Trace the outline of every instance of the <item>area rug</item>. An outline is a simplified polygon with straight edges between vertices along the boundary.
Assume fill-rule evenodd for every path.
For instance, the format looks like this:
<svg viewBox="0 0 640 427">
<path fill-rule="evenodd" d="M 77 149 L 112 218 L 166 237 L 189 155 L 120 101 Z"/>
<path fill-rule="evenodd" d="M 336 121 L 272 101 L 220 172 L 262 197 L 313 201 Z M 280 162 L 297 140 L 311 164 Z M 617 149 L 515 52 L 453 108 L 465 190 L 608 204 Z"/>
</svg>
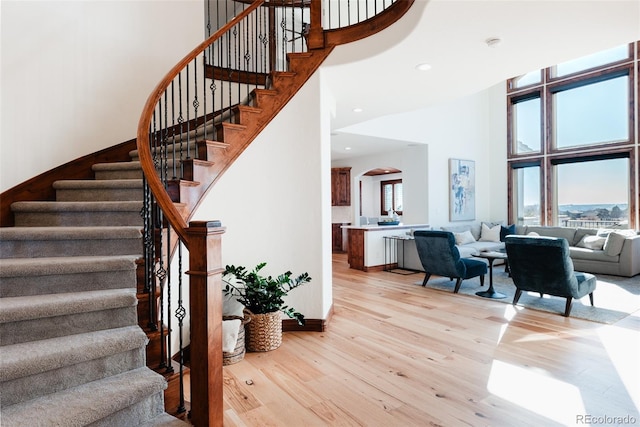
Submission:
<svg viewBox="0 0 640 427">
<path fill-rule="evenodd" d="M 634 312 L 640 310 L 640 275 L 630 278 L 597 274 L 598 283 L 594 292 L 594 308 L 590 304 L 588 296 L 573 301 L 570 317 L 579 318 L 606 324 L 612 324 Z M 561 316 L 564 312 L 566 299 L 545 295 L 542 299 L 538 293 L 528 292 L 523 292 L 518 302 L 518 306 L 555 313 Z M 506 298 L 492 300 L 510 304 L 512 303 L 515 291 L 512 279 L 504 272 L 502 266 L 494 268 L 494 289 L 498 292 L 505 294 Z M 479 278 L 464 280 L 459 290 L 459 294 L 480 298 L 475 293 L 479 291 L 487 290 L 489 279 L 488 274 L 485 279 L 485 286 L 480 286 Z M 452 293 L 456 282 L 443 277 L 432 277 L 428 282 L 426 287 Z M 421 281 L 415 283 L 421 285 Z"/>
</svg>

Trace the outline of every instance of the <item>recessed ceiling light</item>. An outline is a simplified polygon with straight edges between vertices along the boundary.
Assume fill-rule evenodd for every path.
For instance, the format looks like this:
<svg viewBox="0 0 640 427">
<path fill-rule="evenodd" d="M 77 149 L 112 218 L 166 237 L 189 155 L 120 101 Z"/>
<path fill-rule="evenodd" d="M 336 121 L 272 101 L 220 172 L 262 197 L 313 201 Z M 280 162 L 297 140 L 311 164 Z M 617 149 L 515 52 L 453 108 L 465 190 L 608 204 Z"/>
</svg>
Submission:
<svg viewBox="0 0 640 427">
<path fill-rule="evenodd" d="M 420 71 L 427 71 L 431 69 L 432 67 L 430 64 L 426 63 L 417 64 L 415 68 Z"/>
<path fill-rule="evenodd" d="M 361 108 L 357 108 L 359 107 L 355 108 L 354 107 L 353 112 L 358 113 L 362 112 L 364 110 Z"/>
<path fill-rule="evenodd" d="M 351 150 L 351 147 L 345 147 L 344 149 L 347 151 Z"/>
</svg>

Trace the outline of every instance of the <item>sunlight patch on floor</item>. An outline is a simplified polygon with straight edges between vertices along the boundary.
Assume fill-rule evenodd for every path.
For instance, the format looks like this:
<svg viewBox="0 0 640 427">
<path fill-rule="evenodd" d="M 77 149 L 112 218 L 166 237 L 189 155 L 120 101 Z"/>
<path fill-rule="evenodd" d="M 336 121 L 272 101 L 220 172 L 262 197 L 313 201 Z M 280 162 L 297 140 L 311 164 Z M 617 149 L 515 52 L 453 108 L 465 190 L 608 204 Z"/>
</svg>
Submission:
<svg viewBox="0 0 640 427">
<path fill-rule="evenodd" d="M 544 372 L 528 369 L 503 362 L 498 360 L 494 360 L 492 366 L 487 386 L 488 391 L 501 398 L 564 425 L 571 425 L 575 423 L 576 414 L 585 414 L 585 409 L 580 390 L 575 386 L 553 378 Z"/>
<path fill-rule="evenodd" d="M 512 320 L 518 312 L 523 308 L 511 305 L 506 305 L 503 316 L 507 322 L 501 326 L 497 341 L 497 344 L 501 342 L 504 334 L 507 330 L 509 326 L 508 322 Z"/>
<path fill-rule="evenodd" d="M 598 330 L 598 335 L 620 380 L 624 385 L 630 398 L 634 403 L 636 409 L 640 409 L 640 366 L 638 361 L 640 360 L 640 343 L 637 338 L 637 330 L 613 325 L 602 328 Z"/>
</svg>

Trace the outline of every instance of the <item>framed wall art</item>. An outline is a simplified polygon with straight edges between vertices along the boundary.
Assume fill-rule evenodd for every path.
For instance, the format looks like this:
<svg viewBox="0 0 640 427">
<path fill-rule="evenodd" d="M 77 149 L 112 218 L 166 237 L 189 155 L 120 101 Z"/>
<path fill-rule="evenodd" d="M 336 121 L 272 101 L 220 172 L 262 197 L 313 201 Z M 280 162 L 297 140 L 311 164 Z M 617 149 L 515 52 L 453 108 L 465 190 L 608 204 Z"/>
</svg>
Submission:
<svg viewBox="0 0 640 427">
<path fill-rule="evenodd" d="M 449 183 L 450 205 L 449 209 L 450 215 L 450 221 L 463 221 L 475 219 L 475 162 L 471 160 L 453 159 L 449 159 Z"/>
</svg>

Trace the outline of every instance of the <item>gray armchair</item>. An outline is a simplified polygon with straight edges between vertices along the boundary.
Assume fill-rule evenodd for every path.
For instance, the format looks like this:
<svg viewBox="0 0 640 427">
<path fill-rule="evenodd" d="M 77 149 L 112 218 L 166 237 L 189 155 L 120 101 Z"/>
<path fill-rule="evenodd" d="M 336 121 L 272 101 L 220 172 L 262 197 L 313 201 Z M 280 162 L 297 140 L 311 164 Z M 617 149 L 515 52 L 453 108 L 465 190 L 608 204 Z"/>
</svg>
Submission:
<svg viewBox="0 0 640 427">
<path fill-rule="evenodd" d="M 564 316 L 569 316 L 573 298 L 581 298 L 588 294 L 593 307 L 593 292 L 596 287 L 596 277 L 589 273 L 574 272 L 573 262 L 569 256 L 569 246 L 567 240 L 563 238 L 516 236 L 506 236 L 505 243 L 511 275 L 517 289 L 512 303 L 516 305 L 523 291 L 539 292 L 541 296 L 545 294 L 566 298 L 566 302 Z"/>
<path fill-rule="evenodd" d="M 421 286 L 425 286 L 432 274 L 445 277 L 456 278 L 454 293 L 458 293 L 460 287 L 463 280 L 479 276 L 481 285 L 484 285 L 484 276 L 487 272 L 487 264 L 479 260 L 461 258 L 458 249 L 455 245 L 455 239 L 452 232 L 444 231 L 420 230 L 414 232 L 414 236 L 418 254 L 422 265 L 426 274 Z"/>
</svg>

